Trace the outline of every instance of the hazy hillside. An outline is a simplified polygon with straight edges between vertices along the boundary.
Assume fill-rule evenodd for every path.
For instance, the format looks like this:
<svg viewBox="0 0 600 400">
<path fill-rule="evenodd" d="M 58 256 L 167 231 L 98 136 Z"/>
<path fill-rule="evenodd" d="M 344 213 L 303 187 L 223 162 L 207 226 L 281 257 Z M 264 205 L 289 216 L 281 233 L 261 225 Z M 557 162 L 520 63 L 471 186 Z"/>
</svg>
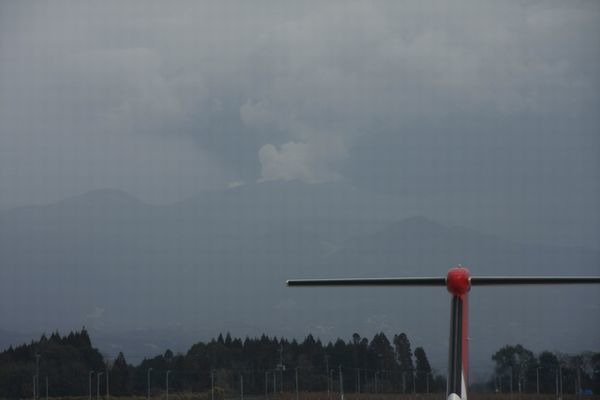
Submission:
<svg viewBox="0 0 600 400">
<path fill-rule="evenodd" d="M 351 289 L 288 289 L 283 281 L 296 277 L 418 275 L 443 275 L 450 266 L 461 263 L 477 274 L 600 274 L 600 251 L 558 246 L 523 244 L 465 228 L 441 224 L 424 217 L 402 218 L 401 206 L 386 199 L 363 195 L 348 187 L 326 187 L 293 183 L 255 185 L 211 193 L 169 206 L 149 206 L 119 191 L 96 191 L 51 205 L 20 208 L 0 213 L 0 313 L 11 331 L 40 333 L 45 330 L 78 328 L 86 324 L 94 333 L 104 351 L 113 352 L 124 349 L 134 356 L 155 353 L 157 347 L 184 348 L 195 341 L 228 330 L 241 336 L 267 332 L 300 337 L 309 330 L 326 338 L 356 330 L 369 334 L 385 329 L 407 331 L 418 342 L 431 348 L 432 359 L 445 360 L 448 299 L 444 290 Z M 600 294 L 596 288 L 520 288 L 473 290 L 472 313 L 474 359 L 488 360 L 490 349 L 513 340 L 545 348 L 574 351 L 600 347 Z M 568 327 L 556 323 L 568 319 Z"/>
</svg>

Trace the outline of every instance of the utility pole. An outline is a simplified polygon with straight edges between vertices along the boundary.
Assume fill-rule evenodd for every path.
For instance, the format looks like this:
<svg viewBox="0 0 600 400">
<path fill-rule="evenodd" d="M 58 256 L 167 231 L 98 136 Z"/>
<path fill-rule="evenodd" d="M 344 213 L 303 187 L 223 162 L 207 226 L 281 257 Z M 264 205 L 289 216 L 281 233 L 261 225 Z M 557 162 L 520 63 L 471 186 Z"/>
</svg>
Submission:
<svg viewBox="0 0 600 400">
<path fill-rule="evenodd" d="M 581 381 L 581 370 L 578 366 L 577 371 L 577 384 L 576 393 L 579 399 L 581 396 L 581 391 L 582 393 L 581 386 L 582 386 Z"/>
<path fill-rule="evenodd" d="M 88 375 L 89 381 L 89 393 L 88 400 L 91 400 L 92 392 L 92 376 L 94 373 L 94 371 L 89 371 Z"/>
<path fill-rule="evenodd" d="M 46 400 L 48 400 L 48 376 L 46 376 L 45 381 L 45 388 Z"/>
<path fill-rule="evenodd" d="M 539 369 L 541 368 L 537 367 L 536 370 L 536 394 L 540 395 L 539 394 Z"/>
<path fill-rule="evenodd" d="M 35 395 L 36 397 L 35 391 L 35 387 L 36 377 L 34 374 L 33 378 L 33 382 L 32 380 L 33 386 L 32 385 L 33 389 L 33 393 L 32 391 L 33 400 L 35 400 Z"/>
<path fill-rule="evenodd" d="M 100 379 L 103 374 L 103 372 L 98 372 L 97 375 L 97 400 L 100 400 L 99 391 L 100 387 L 100 383 L 101 379 Z"/>
<path fill-rule="evenodd" d="M 412 376 L 413 386 L 413 394 L 416 394 L 416 372 L 415 370 L 411 371 L 413 372 Z"/>
<path fill-rule="evenodd" d="M 214 370 L 211 369 L 211 400 L 214 400 Z"/>
<path fill-rule="evenodd" d="M 331 392 L 333 392 L 333 373 L 334 369 L 330 369 L 332 370 L 329 370 L 329 379 L 330 383 L 329 384 L 331 389 L 329 393 L 329 397 L 331 400 Z"/>
<path fill-rule="evenodd" d="M 429 388 L 429 378 L 430 374 L 428 371 L 426 374 L 426 394 L 429 394 L 430 389 Z"/>
<path fill-rule="evenodd" d="M 169 375 L 171 372 L 172 371 L 168 370 L 166 372 L 166 400 L 170 399 L 169 398 Z"/>
<path fill-rule="evenodd" d="M 360 368 L 357 368 L 357 388 L 356 392 L 359 393 L 360 393 Z"/>
<path fill-rule="evenodd" d="M 380 353 L 377 354 L 377 355 L 379 362 L 379 378 L 381 385 L 380 392 L 383 393 L 383 372 L 382 374 L 383 368 L 383 355 Z"/>
<path fill-rule="evenodd" d="M 375 371 L 374 376 L 375 390 L 375 394 L 377 394 L 378 388 L 377 377 L 378 371 Z"/>
<path fill-rule="evenodd" d="M 34 394 L 34 400 L 37 400 L 39 397 L 39 362 L 41 355 L 38 353 L 35 354 L 36 362 L 36 371 L 35 382 L 34 389 L 35 387 Z"/>
<path fill-rule="evenodd" d="M 265 371 L 265 400 L 268 400 L 268 371 Z M 214 400 L 214 399 L 215 398 L 211 399 Z"/>
<path fill-rule="evenodd" d="M 328 359 L 329 361 L 329 355 L 326 354 L 325 356 L 326 370 L 327 388 L 328 397 L 330 396 L 330 392 L 329 369 Z"/>
<path fill-rule="evenodd" d="M 283 372 L 285 368 L 284 369 L 283 358 L 283 340 L 280 345 L 280 363 L 279 367 L 280 371 L 280 392 L 282 395 L 283 391 Z"/>
<path fill-rule="evenodd" d="M 559 374 L 558 370 L 556 370 L 555 375 L 555 384 L 556 398 L 559 399 L 560 399 L 559 392 Z"/>
<path fill-rule="evenodd" d="M 299 400 L 299 395 L 298 390 L 299 392 L 298 383 L 298 369 L 296 366 L 295 371 L 295 388 L 296 400 Z"/>
<path fill-rule="evenodd" d="M 559 384 L 560 390 L 560 397 L 562 400 L 563 392 L 563 378 L 562 369 L 562 365 L 559 364 L 559 378 L 560 386 Z"/>
<path fill-rule="evenodd" d="M 148 368 L 147 373 L 147 400 L 151 399 L 150 398 L 150 374 L 152 370 L 152 368 Z"/>
<path fill-rule="evenodd" d="M 243 381 L 243 374 L 240 374 L 240 400 L 244 400 L 244 396 Z"/>
<path fill-rule="evenodd" d="M 338 366 L 339 370 L 339 374 L 340 396 L 340 400 L 344 400 L 343 380 L 342 366 L 340 365 Z"/>
<path fill-rule="evenodd" d="M 106 400 L 109 400 L 109 368 L 108 363 L 107 361 L 106 372 Z"/>
</svg>

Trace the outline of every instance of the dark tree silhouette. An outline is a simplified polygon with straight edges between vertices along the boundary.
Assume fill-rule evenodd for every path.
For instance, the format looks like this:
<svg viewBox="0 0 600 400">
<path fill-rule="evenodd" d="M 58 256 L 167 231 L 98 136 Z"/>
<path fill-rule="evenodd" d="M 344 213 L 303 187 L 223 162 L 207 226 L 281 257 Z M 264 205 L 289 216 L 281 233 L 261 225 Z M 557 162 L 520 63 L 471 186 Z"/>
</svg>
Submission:
<svg viewBox="0 0 600 400">
<path fill-rule="evenodd" d="M 404 389 L 408 392 L 414 391 L 413 385 L 414 367 L 412 357 L 412 352 L 410 342 L 406 334 L 402 333 L 399 335 L 394 336 L 394 342 L 396 357 L 398 363 L 399 369 L 403 375 L 403 385 L 407 385 Z"/>
<path fill-rule="evenodd" d="M 416 361 L 416 390 L 421 393 L 425 392 L 429 389 L 431 389 L 430 385 L 431 383 L 431 372 L 432 372 L 425 350 L 421 347 L 417 347 L 414 353 Z"/>
</svg>

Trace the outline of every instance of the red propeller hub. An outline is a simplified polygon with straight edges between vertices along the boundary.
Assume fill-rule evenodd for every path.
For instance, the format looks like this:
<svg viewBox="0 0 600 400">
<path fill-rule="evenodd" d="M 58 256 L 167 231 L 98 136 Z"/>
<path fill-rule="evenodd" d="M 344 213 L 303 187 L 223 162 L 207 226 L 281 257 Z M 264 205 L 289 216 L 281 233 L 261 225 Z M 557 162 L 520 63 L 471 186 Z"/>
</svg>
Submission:
<svg viewBox="0 0 600 400">
<path fill-rule="evenodd" d="M 461 296 L 465 294 L 469 291 L 471 286 L 470 279 L 470 271 L 466 268 L 460 267 L 450 268 L 446 280 L 447 290 L 455 296 Z"/>
</svg>

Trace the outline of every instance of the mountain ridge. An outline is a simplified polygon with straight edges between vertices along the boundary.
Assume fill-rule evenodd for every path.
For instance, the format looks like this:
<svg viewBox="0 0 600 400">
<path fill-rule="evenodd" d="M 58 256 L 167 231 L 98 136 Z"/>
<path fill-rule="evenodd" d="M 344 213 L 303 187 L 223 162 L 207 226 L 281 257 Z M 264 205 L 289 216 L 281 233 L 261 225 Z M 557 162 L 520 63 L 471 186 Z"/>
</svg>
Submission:
<svg viewBox="0 0 600 400">
<path fill-rule="evenodd" d="M 0 313 L 15 331 L 30 332 L 86 326 L 105 332 L 140 329 L 146 330 L 179 324 L 189 330 L 211 327 L 216 331 L 231 331 L 243 335 L 268 331 L 278 334 L 316 332 L 326 326 L 331 335 L 353 328 L 370 334 L 379 329 L 415 329 L 423 343 L 443 343 L 446 322 L 425 315 L 447 315 L 446 291 L 408 289 L 400 292 L 392 288 L 377 290 L 293 290 L 285 287 L 284 280 L 294 278 L 444 275 L 448 268 L 460 263 L 477 275 L 518 274 L 599 274 L 600 252 L 592 249 L 518 243 L 496 235 L 443 223 L 421 215 L 403 219 L 395 213 L 385 220 L 381 214 L 327 214 L 327 208 L 313 213 L 314 204 L 303 204 L 300 212 L 294 214 L 294 203 L 282 194 L 273 204 L 258 204 L 231 215 L 227 211 L 252 200 L 241 197 L 226 205 L 216 200 L 208 202 L 211 208 L 194 211 L 183 205 L 156 206 L 141 204 L 117 192 L 101 191 L 75 198 L 59 207 L 39 207 L 32 218 L 20 211 L 10 218 L 0 215 Z M 568 338 L 569 346 L 600 347 L 600 340 L 588 334 L 597 330 L 600 310 L 590 309 L 582 316 L 572 313 L 584 304 L 600 304 L 599 294 L 587 288 L 508 290 L 508 298 L 495 289 L 474 304 L 473 313 L 478 320 L 473 333 L 483 341 L 474 344 L 483 353 L 497 343 L 491 343 L 493 338 L 507 342 L 521 330 L 532 337 L 544 336 L 543 342 L 548 349 L 564 337 L 541 329 L 557 319 L 573 320 L 578 329 Z M 521 325 L 499 324 L 497 319 L 510 321 L 516 318 Z M 397 301 L 423 296 L 416 311 L 414 301 Z M 88 201 L 94 193 L 105 196 L 106 200 Z M 284 210 L 271 210 L 274 204 L 285 204 Z M 233 196 L 242 192 L 240 186 L 227 194 Z M 311 195 L 313 187 L 299 187 Z M 445 351 L 444 344 L 431 350 Z M 270 192 L 253 198 L 269 198 Z M 533 310 L 525 304 L 538 304 Z"/>
</svg>

